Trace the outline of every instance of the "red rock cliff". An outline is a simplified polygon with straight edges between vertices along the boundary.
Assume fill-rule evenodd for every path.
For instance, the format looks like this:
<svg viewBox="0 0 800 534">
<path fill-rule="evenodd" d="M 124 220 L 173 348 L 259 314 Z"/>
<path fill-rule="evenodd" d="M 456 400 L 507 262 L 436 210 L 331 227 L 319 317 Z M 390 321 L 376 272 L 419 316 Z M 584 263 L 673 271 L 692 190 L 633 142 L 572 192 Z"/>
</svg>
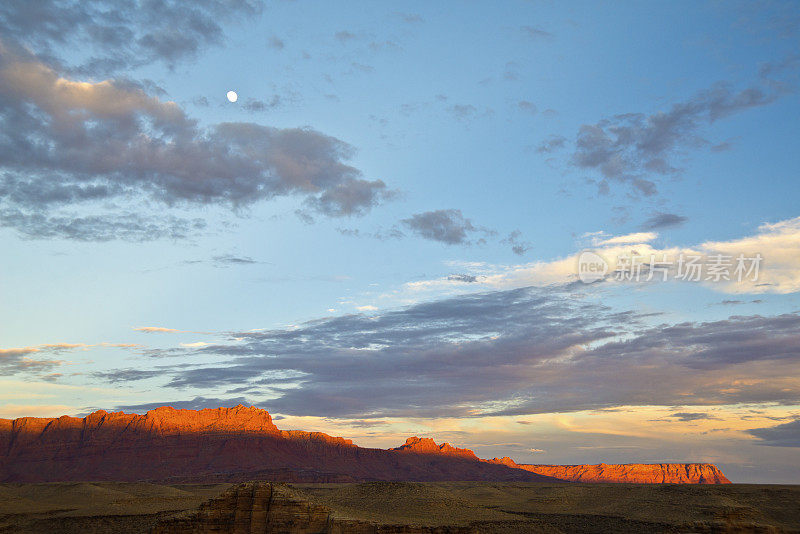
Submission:
<svg viewBox="0 0 800 534">
<path fill-rule="evenodd" d="M 699 484 L 727 484 L 731 483 L 719 469 L 714 464 L 699 463 L 673 464 L 669 463 L 655 464 L 608 464 L 586 465 L 544 465 L 516 464 L 510 457 L 499 458 L 493 458 L 490 462 L 524 470 L 564 480 L 576 482 L 639 483 L 676 483 Z"/>
<path fill-rule="evenodd" d="M 315 432 L 280 431 L 266 411 L 251 407 L 238 406 L 196 411 L 162 407 L 142 415 L 99 411 L 84 417 L 0 419 L 0 482 L 30 482 L 96 480 L 137 481 L 241 481 L 256 478 L 295 482 L 337 482 L 375 480 L 490 480 L 535 481 L 552 479 L 531 472 L 478 461 L 474 457 L 444 454 L 445 450 L 459 451 L 448 446 L 435 455 L 356 447 L 350 440 Z"/>
<path fill-rule="evenodd" d="M 566 466 L 517 464 L 509 458 L 481 460 L 471 450 L 454 447 L 446 443 L 438 446 L 432 439 L 411 437 L 399 448 L 386 450 L 362 448 L 345 439 L 316 432 L 282 431 L 275 426 L 268 412 L 252 407 L 238 406 L 196 411 L 161 407 L 143 415 L 98 411 L 84 417 L 0 419 L 0 482 L 36 482 L 90 480 L 139 481 L 241 481 L 256 478 L 293 482 L 336 482 L 382 480 L 432 481 L 458 480 L 677 483 L 729 483 L 727 479 L 715 466 L 708 464 L 672 464 L 576 465 Z"/>
</svg>

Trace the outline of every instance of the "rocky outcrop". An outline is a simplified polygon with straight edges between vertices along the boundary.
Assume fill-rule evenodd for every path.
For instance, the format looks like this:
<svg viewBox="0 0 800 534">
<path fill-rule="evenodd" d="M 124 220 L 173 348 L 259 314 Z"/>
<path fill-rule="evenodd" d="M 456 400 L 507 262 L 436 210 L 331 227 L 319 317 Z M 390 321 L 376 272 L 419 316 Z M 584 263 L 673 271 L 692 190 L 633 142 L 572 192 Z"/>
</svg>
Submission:
<svg viewBox="0 0 800 534">
<path fill-rule="evenodd" d="M 298 482 L 345 482 L 375 480 L 414 480 L 418 481 L 453 480 L 538 481 L 551 479 L 527 471 L 477 461 L 473 457 L 445 454 L 425 454 L 358 447 L 349 440 L 316 432 L 282 431 L 273 424 L 268 412 L 252 407 L 238 407 L 194 411 L 162 407 L 142 415 L 99 411 L 84 417 L 0 419 L 0 482 L 38 482 L 102 480 L 125 481 L 197 482 L 239 482 L 256 479 Z"/>
<path fill-rule="evenodd" d="M 233 487 L 220 496 L 203 504 L 198 511 L 162 521 L 151 530 L 151 534 L 199 534 L 203 533 L 234 534 L 292 533 L 301 534 L 468 534 L 476 531 L 467 527 L 392 525 L 387 525 L 356 519 L 336 517 L 328 507 L 311 502 L 308 498 L 285 485 L 263 482 L 250 482 Z"/>
<path fill-rule="evenodd" d="M 472 450 L 468 449 L 454 447 L 445 442 L 441 445 L 437 445 L 432 438 L 420 438 L 415 436 L 407 439 L 404 445 L 389 450 L 422 454 L 440 454 L 450 456 L 454 456 L 478 461 L 479 459 Z"/>
<path fill-rule="evenodd" d="M 203 504 L 198 511 L 163 522 L 152 530 L 153 534 L 176 534 L 210 532 L 243 534 L 273 532 L 282 532 L 312 533 L 326 532 L 329 521 L 330 510 L 296 498 L 288 488 L 277 484 L 252 482 L 235 486 L 218 497 Z"/>
<path fill-rule="evenodd" d="M 603 483 L 642 483 L 727 484 L 731 483 L 719 469 L 714 464 L 698 463 L 674 464 L 665 463 L 659 464 L 608 464 L 586 465 L 551 465 L 517 464 L 510 457 L 494 458 L 490 462 L 572 482 Z"/>
</svg>

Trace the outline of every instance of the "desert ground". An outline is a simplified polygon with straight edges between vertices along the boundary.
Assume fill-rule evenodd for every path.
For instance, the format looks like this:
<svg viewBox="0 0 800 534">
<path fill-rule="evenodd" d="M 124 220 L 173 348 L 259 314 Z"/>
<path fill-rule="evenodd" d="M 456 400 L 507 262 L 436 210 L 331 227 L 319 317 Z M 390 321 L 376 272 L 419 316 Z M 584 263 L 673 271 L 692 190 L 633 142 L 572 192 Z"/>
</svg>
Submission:
<svg viewBox="0 0 800 534">
<path fill-rule="evenodd" d="M 374 482 L 357 484 L 286 484 L 286 488 L 301 500 L 330 508 L 332 517 L 358 520 L 397 529 L 402 526 L 416 532 L 466 532 L 618 533 L 634 532 L 800 532 L 800 486 L 766 485 L 655 485 L 621 484 L 454 482 L 443 483 Z M 197 484 L 163 485 L 140 483 L 80 483 L 0 484 L 0 532 L 52 533 L 146 533 L 161 521 L 191 513 L 203 502 L 217 497 L 234 485 L 228 484 Z"/>
</svg>

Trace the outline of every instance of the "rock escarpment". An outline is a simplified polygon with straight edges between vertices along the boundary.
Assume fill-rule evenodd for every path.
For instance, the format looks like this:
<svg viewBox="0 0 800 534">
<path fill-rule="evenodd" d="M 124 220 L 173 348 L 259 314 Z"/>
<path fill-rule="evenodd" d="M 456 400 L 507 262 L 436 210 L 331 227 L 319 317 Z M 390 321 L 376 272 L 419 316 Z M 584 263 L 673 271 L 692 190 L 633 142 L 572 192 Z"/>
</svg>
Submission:
<svg viewBox="0 0 800 534">
<path fill-rule="evenodd" d="M 509 458 L 488 460 L 479 459 L 471 450 L 435 443 L 432 439 L 411 437 L 400 448 L 385 450 L 358 447 L 349 440 L 317 432 L 283 431 L 275 426 L 269 413 L 254 407 L 236 407 L 193 411 L 161 407 L 143 415 L 98 411 L 84 417 L 0 419 L 0 482 L 114 481 L 195 482 L 239 482 L 256 479 L 291 482 L 347 482 L 376 480 L 401 481 L 545 481 L 675 483 L 729 483 L 727 479 L 715 466 L 708 464 L 655 464 L 554 466 L 517 464 Z"/>
<path fill-rule="evenodd" d="M 534 473 L 459 457 L 440 454 L 420 454 L 358 447 L 349 440 L 315 432 L 281 431 L 273 423 L 268 412 L 252 407 L 237 407 L 194 411 L 162 407 L 142 415 L 98 411 L 84 417 L 0 419 L 0 482 L 104 481 L 221 482 L 239 482 L 256 479 L 296 482 L 340 482 L 374 480 L 478 480 L 537 481 L 550 479 Z"/>
<path fill-rule="evenodd" d="M 646 483 L 650 484 L 667 483 L 700 484 L 727 484 L 731 483 L 719 469 L 714 464 L 700 463 L 672 464 L 668 463 L 654 464 L 607 464 L 585 465 L 552 465 L 518 464 L 508 457 L 497 459 L 488 460 L 494 463 L 572 482 L 601 483 Z"/>
</svg>

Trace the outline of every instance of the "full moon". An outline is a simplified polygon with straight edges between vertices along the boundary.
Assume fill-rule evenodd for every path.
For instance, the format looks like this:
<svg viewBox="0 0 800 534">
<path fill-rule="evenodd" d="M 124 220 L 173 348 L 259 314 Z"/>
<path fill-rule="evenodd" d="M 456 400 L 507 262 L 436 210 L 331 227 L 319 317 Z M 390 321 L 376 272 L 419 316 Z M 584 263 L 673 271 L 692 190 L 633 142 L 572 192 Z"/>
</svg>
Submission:
<svg viewBox="0 0 800 534">
<path fill-rule="evenodd" d="M 227 99 L 232 103 L 236 102 L 238 98 L 237 92 L 233 91 L 228 91 L 227 94 Z"/>
</svg>

